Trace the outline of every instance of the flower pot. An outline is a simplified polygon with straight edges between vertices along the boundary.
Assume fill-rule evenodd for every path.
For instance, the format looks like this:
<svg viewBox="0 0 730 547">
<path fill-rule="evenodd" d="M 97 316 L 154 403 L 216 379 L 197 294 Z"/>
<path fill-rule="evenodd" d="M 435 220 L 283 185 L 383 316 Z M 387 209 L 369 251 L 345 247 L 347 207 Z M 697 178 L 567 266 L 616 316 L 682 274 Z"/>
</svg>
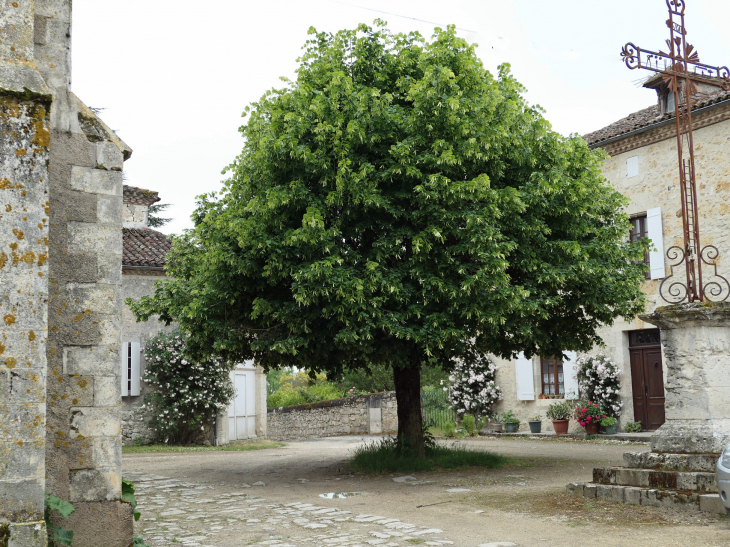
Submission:
<svg viewBox="0 0 730 547">
<path fill-rule="evenodd" d="M 558 435 L 567 434 L 569 425 L 569 419 L 563 420 L 551 420 L 556 434 Z"/>
<path fill-rule="evenodd" d="M 517 430 L 518 424 L 509 422 L 504 424 L 507 433 L 515 433 Z"/>
<path fill-rule="evenodd" d="M 617 424 L 612 425 L 614 426 L 606 426 L 605 429 L 605 434 L 609 435 L 613 435 L 617 434 Z"/>
<path fill-rule="evenodd" d="M 600 422 L 596 421 L 592 421 L 594 422 L 588 423 L 583 427 L 585 427 L 585 431 L 587 435 L 597 435 L 599 431 L 600 426 Z"/>
<path fill-rule="evenodd" d="M 540 433 L 541 431 L 541 421 L 532 421 L 532 420 L 528 422 L 529 424 L 531 434 L 532 433 Z"/>
<path fill-rule="evenodd" d="M 501 423 L 494 423 L 493 426 L 494 432 L 497 433 L 501 433 L 503 429 L 503 424 Z"/>
</svg>

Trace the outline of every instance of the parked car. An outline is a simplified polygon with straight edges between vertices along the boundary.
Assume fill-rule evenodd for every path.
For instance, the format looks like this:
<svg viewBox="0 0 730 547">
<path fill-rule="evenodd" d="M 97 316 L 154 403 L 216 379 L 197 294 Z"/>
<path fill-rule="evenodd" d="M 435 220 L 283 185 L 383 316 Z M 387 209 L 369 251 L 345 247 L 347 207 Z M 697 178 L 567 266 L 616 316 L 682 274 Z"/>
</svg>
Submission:
<svg viewBox="0 0 730 547">
<path fill-rule="evenodd" d="M 727 514 L 730 514 L 730 444 L 728 444 L 718 460 L 716 468 L 716 473 L 718 489 L 722 505 L 724 506 Z"/>
</svg>

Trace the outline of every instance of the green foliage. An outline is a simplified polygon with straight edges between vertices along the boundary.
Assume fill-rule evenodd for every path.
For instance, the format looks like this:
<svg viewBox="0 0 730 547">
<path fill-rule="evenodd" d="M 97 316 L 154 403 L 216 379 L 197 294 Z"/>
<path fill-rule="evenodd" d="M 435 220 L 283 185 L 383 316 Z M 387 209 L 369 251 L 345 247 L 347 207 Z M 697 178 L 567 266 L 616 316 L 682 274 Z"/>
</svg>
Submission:
<svg viewBox="0 0 730 547">
<path fill-rule="evenodd" d="M 571 418 L 573 414 L 574 409 L 572 405 L 569 401 L 563 400 L 550 404 L 546 413 L 547 418 L 551 420 L 566 420 Z"/>
<path fill-rule="evenodd" d="M 448 438 L 452 438 L 455 436 L 456 430 L 456 424 L 452 421 L 448 421 L 443 424 L 443 435 Z"/>
<path fill-rule="evenodd" d="M 640 289 L 647 266 L 641 262 L 649 241 L 629 242 L 629 218 L 621 211 L 628 201 L 609 185 L 599 170 L 605 154 L 591 150 L 579 136 L 562 137 L 522 96 L 524 89 L 502 64 L 496 77 L 485 70 L 473 46 L 457 36 L 453 27 L 436 30 L 430 43 L 416 33 L 392 35 L 379 21 L 374 29 L 365 25 L 333 34 L 311 31 L 294 81 L 268 93 L 246 110 L 243 151 L 227 170 L 229 177 L 220 194 L 200 195 L 192 229 L 174 239 L 167 266 L 168 279 L 158 282 L 154 294 L 129 304 L 139 320 L 158 315 L 166 322 L 176 321 L 190 335 L 189 350 L 198 360 L 213 355 L 239 362 L 253 358 L 266 369 L 289 366 L 341 376 L 344 371 L 378 367 L 408 369 L 437 364 L 448 370 L 466 356 L 489 353 L 504 357 L 588 350 L 602 341 L 596 330 L 620 317 L 631 319 L 644 309 L 645 298 Z"/>
<path fill-rule="evenodd" d="M 392 367 L 383 365 L 372 365 L 366 368 L 345 368 L 340 378 L 334 383 L 344 391 L 354 388 L 356 392 L 371 393 L 389 392 L 395 390 Z M 425 364 L 421 370 L 421 386 L 425 388 L 438 386 L 447 379 L 448 375 L 440 366 Z"/>
<path fill-rule="evenodd" d="M 380 440 L 358 446 L 355 450 L 351 465 L 354 469 L 368 473 L 387 473 L 392 472 L 405 473 L 419 471 L 428 471 L 434 469 L 457 469 L 475 466 L 490 468 L 499 468 L 507 462 L 507 458 L 487 452 L 467 449 L 462 447 L 447 447 L 434 445 L 426 449 L 426 459 L 418 459 L 411 453 L 404 453 L 399 450 L 397 440 L 391 436 Z"/>
<path fill-rule="evenodd" d="M 45 493 L 45 505 L 44 514 L 48 536 L 48 543 L 49 547 L 54 547 L 54 542 L 60 545 L 69 547 L 73 545 L 73 531 L 57 525 L 53 523 L 51 518 L 55 510 L 59 515 L 67 520 L 75 510 L 74 506 L 70 503 L 55 496 L 51 496 Z"/>
<path fill-rule="evenodd" d="M 541 421 L 542 419 L 542 415 L 538 413 L 538 414 L 530 418 L 530 421 Z"/>
<path fill-rule="evenodd" d="M 158 216 L 159 213 L 169 208 L 172 204 L 166 204 L 156 203 L 148 206 L 148 226 L 151 228 L 158 228 L 163 226 L 174 219 L 168 218 L 163 218 Z"/>
<path fill-rule="evenodd" d="M 279 379 L 279 386 L 276 392 L 267 397 L 267 408 L 275 408 L 342 398 L 344 394 L 340 388 L 327 381 L 326 374 L 314 374 L 314 378 L 302 371 L 281 375 Z"/>
<path fill-rule="evenodd" d="M 229 375 L 232 365 L 220 358 L 215 357 L 200 361 L 194 360 L 189 354 L 187 346 L 187 338 L 179 329 L 169 333 L 163 332 L 147 341 L 145 348 L 146 368 L 143 380 L 156 389 L 145 396 L 145 408 L 148 404 L 153 411 L 149 424 L 165 443 L 180 444 L 189 444 L 199 439 L 204 428 L 213 423 L 217 415 L 228 405 L 234 394 L 234 390 Z"/>
<path fill-rule="evenodd" d="M 617 419 L 609 416 L 610 417 L 602 418 L 600 421 L 600 425 L 604 427 L 608 427 L 615 426 L 617 423 Z"/>
<path fill-rule="evenodd" d="M 134 536 L 133 539 L 132 547 L 152 547 L 145 543 L 144 539 L 140 536 Z"/>
<path fill-rule="evenodd" d="M 461 420 L 461 424 L 466 431 L 468 435 L 472 436 L 476 435 L 476 429 L 475 420 L 474 416 L 469 414 L 465 414 Z"/>
<path fill-rule="evenodd" d="M 130 481 L 126 480 L 122 477 L 122 501 L 129 503 L 132 507 L 134 520 L 138 521 L 140 517 L 140 512 L 136 510 L 137 503 L 136 499 L 134 495 L 135 489 L 134 484 Z"/>
<path fill-rule="evenodd" d="M 500 414 L 500 422 L 504 424 L 511 423 L 515 424 L 518 429 L 520 424 L 521 423 L 519 419 L 515 416 L 513 410 L 508 410 Z"/>
<path fill-rule="evenodd" d="M 641 431 L 642 426 L 641 422 L 637 421 L 638 422 L 627 422 L 625 426 L 625 432 L 632 433 L 637 433 Z"/>
</svg>

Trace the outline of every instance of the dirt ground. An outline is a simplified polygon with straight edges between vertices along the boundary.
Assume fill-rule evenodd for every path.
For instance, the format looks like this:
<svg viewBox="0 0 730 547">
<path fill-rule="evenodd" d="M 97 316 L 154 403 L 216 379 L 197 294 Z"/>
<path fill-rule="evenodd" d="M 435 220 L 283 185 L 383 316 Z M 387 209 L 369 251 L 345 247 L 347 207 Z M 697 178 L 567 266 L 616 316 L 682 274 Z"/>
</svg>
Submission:
<svg viewBox="0 0 730 547">
<path fill-rule="evenodd" d="M 525 546 L 672 546 L 691 547 L 730 546 L 730 519 L 705 513 L 631 506 L 568 497 L 563 493 L 567 482 L 591 480 L 593 466 L 621 465 L 624 451 L 648 451 L 646 444 L 614 444 L 570 440 L 478 439 L 461 442 L 473 448 L 488 450 L 511 458 L 509 465 L 497 470 L 472 469 L 453 472 L 413 473 L 419 484 L 393 481 L 398 475 L 376 476 L 353 473 L 347 462 L 353 448 L 368 437 L 340 437 L 290 443 L 280 448 L 243 452 L 200 452 L 173 454 L 124 454 L 123 465 L 125 476 L 141 478 L 149 484 L 164 484 L 166 479 L 176 479 L 189 490 L 141 490 L 138 496 L 143 517 L 136 533 L 159 539 L 151 545 L 201 545 L 223 547 L 255 544 L 278 545 L 390 545 L 417 544 L 474 547 L 495 542 Z M 343 537 L 338 540 L 306 525 L 307 519 L 286 520 L 286 505 L 295 502 L 350 512 L 352 516 L 375 515 L 407 523 L 425 535 L 392 536 L 364 528 L 365 523 L 336 518 L 328 526 Z M 182 502 L 200 490 L 206 498 L 196 503 L 226 503 L 233 498 L 257 502 L 246 511 L 268 510 L 267 517 L 232 520 L 236 510 L 231 508 L 229 518 L 203 512 L 186 517 L 189 504 Z M 332 492 L 357 492 L 361 494 L 343 499 L 324 499 L 319 495 Z M 180 520 L 162 516 L 169 507 L 180 507 Z M 358 533 L 370 533 L 368 541 L 354 539 Z M 429 535 L 426 528 L 435 528 L 444 533 Z M 171 540 L 169 526 L 178 536 Z M 468 489 L 461 492 L 446 492 L 451 489 Z"/>
</svg>

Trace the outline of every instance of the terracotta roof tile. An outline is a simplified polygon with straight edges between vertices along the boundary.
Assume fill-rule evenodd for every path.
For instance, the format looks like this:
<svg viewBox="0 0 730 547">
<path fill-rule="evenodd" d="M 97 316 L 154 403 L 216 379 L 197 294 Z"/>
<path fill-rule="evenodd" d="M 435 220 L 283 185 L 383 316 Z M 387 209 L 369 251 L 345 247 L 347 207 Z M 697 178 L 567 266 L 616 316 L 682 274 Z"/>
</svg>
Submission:
<svg viewBox="0 0 730 547">
<path fill-rule="evenodd" d="M 171 241 L 165 234 L 146 228 L 123 228 L 123 266 L 135 266 L 164 267 L 166 254 L 171 249 Z"/>
<path fill-rule="evenodd" d="M 589 145 L 593 147 L 598 145 L 604 141 L 626 134 L 639 129 L 645 128 L 660 122 L 675 118 L 673 113 L 666 114 L 659 119 L 659 108 L 657 104 L 634 113 L 597 131 L 584 135 L 583 138 Z M 722 90 L 708 95 L 700 100 L 693 106 L 693 110 L 713 105 L 722 101 L 730 99 L 730 91 L 722 91 Z"/>
<path fill-rule="evenodd" d="M 127 185 L 123 185 L 123 203 L 126 203 L 138 205 L 151 205 L 157 202 L 161 199 L 158 195 L 158 192 L 139 188 Z"/>
</svg>

